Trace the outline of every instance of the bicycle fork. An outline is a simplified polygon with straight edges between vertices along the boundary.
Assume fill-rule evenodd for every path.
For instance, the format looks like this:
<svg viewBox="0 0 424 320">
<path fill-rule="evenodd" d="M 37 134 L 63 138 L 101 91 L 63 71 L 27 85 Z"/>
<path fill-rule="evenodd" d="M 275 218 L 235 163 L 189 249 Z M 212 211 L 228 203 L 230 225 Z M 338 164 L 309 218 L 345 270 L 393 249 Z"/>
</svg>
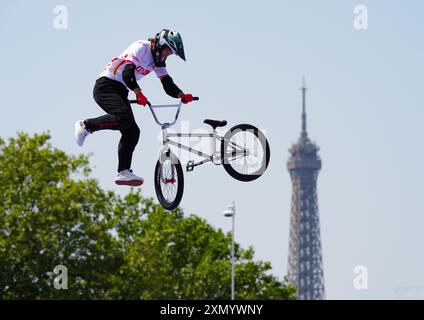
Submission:
<svg viewBox="0 0 424 320">
<path fill-rule="evenodd" d="M 171 154 L 171 150 L 168 144 L 167 137 L 167 130 L 164 126 L 162 129 L 162 139 L 163 145 L 159 152 L 159 158 L 161 165 L 160 175 L 160 180 L 166 185 L 175 183 L 176 181 L 175 176 L 176 178 L 176 171 L 173 162 L 176 157 L 175 155 Z M 166 160 L 171 160 L 170 177 L 167 177 L 166 174 L 163 169 L 164 164 Z"/>
</svg>

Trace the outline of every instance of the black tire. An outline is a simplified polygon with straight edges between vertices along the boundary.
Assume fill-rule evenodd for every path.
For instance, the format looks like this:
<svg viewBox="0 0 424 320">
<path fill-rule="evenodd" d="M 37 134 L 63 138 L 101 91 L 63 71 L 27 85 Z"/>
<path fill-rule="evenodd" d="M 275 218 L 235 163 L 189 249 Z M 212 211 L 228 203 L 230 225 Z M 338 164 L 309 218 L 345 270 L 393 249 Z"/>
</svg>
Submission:
<svg viewBox="0 0 424 320">
<path fill-rule="evenodd" d="M 268 166 L 270 158 L 270 150 L 268 142 L 264 134 L 257 128 L 251 125 L 247 124 L 241 124 L 231 128 L 225 135 L 223 140 L 221 143 L 221 150 L 223 165 L 228 174 L 237 180 L 246 182 L 254 180 L 258 178 L 264 173 Z M 252 135 L 252 138 L 257 140 L 260 144 L 263 155 L 259 157 L 261 163 L 257 170 L 255 170 L 252 172 L 240 172 L 235 165 L 234 161 L 238 158 L 231 159 L 235 156 L 235 148 L 230 145 L 230 142 L 233 137 L 240 132 L 247 132 Z M 241 158 L 246 158 L 246 156 L 242 156 Z"/>
<path fill-rule="evenodd" d="M 165 154 L 157 161 L 154 174 L 154 181 L 156 194 L 159 202 L 165 210 L 172 210 L 178 207 L 182 198 L 183 194 L 184 186 L 184 177 L 182 167 L 178 158 L 171 154 L 167 156 Z M 172 184 L 173 186 L 172 195 L 164 194 L 163 186 L 168 184 Z M 164 179 L 170 180 L 171 178 L 176 180 L 173 182 L 164 181 Z M 163 170 L 169 170 L 163 174 Z M 172 178 L 172 172 L 168 172 L 172 170 L 174 175 Z M 167 175 L 166 177 L 163 175 Z"/>
</svg>

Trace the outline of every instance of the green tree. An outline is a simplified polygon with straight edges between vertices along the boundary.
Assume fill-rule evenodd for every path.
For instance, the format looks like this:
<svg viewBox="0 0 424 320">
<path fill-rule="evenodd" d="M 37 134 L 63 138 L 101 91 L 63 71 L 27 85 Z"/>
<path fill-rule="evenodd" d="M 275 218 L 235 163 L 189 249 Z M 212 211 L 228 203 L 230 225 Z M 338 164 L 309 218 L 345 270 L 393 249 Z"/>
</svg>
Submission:
<svg viewBox="0 0 424 320">
<path fill-rule="evenodd" d="M 0 298 L 8 299 L 227 299 L 230 295 L 230 257 L 231 235 L 215 229 L 204 220 L 194 215 L 186 217 L 180 209 L 168 212 L 148 198 L 143 198 L 140 192 L 132 190 L 123 198 L 110 191 L 103 190 L 95 179 L 90 178 L 89 162 L 86 156 L 72 156 L 50 145 L 48 134 L 30 136 L 20 132 L 16 138 L 10 138 L 7 143 L 0 141 Z M 268 262 L 253 261 L 254 252 L 252 248 L 244 249 L 236 244 L 236 291 L 238 299 L 295 299 L 295 289 L 269 273 L 271 266 Z M 56 275 L 52 271 L 56 265 L 65 265 L 68 270 L 68 290 L 56 290 L 52 284 Z"/>
<path fill-rule="evenodd" d="M 49 135 L 36 135 L 32 138 L 25 134 L 19 134 L 16 139 L 10 139 L 7 145 L 2 144 L 0 154 L 0 296 L 4 298 L 81 298 L 86 297 L 101 298 L 106 295 L 112 283 L 110 278 L 114 271 L 121 263 L 122 256 L 115 254 L 119 243 L 109 234 L 113 225 L 112 207 L 116 198 L 112 193 L 103 191 L 95 180 L 87 179 L 89 172 L 87 157 L 72 157 L 59 150 L 52 148 L 48 143 Z M 64 264 L 70 271 L 69 290 L 52 290 L 53 270 L 55 266 Z M 85 178 L 77 180 L 71 177 L 79 175 Z"/>
</svg>

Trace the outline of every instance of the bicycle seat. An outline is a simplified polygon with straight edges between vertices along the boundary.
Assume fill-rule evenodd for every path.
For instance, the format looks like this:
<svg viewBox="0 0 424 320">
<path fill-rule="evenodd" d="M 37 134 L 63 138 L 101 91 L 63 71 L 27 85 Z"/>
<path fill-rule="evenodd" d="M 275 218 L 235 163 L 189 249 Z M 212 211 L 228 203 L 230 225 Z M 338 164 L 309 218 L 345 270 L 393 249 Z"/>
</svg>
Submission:
<svg viewBox="0 0 424 320">
<path fill-rule="evenodd" d="M 205 124 L 209 124 L 210 125 L 215 129 L 218 127 L 223 127 L 227 125 L 227 121 L 225 120 L 221 120 L 223 121 L 217 120 L 205 119 L 204 122 Z"/>
</svg>

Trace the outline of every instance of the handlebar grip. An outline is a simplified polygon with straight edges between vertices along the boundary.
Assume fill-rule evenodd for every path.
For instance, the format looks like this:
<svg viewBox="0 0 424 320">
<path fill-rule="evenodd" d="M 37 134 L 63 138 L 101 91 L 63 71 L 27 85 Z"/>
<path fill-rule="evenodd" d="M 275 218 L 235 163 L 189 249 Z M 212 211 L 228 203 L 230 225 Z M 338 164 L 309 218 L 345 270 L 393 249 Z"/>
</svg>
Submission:
<svg viewBox="0 0 424 320">
<path fill-rule="evenodd" d="M 192 99 L 192 101 L 198 101 L 199 99 L 199 97 L 195 96 L 193 96 Z M 181 98 L 181 102 L 185 103 L 183 100 L 183 98 Z"/>
<path fill-rule="evenodd" d="M 136 100 L 129 100 L 130 104 L 135 103 L 139 102 Z M 148 100 L 147 104 L 150 106 L 151 106 L 151 104 Z"/>
</svg>

